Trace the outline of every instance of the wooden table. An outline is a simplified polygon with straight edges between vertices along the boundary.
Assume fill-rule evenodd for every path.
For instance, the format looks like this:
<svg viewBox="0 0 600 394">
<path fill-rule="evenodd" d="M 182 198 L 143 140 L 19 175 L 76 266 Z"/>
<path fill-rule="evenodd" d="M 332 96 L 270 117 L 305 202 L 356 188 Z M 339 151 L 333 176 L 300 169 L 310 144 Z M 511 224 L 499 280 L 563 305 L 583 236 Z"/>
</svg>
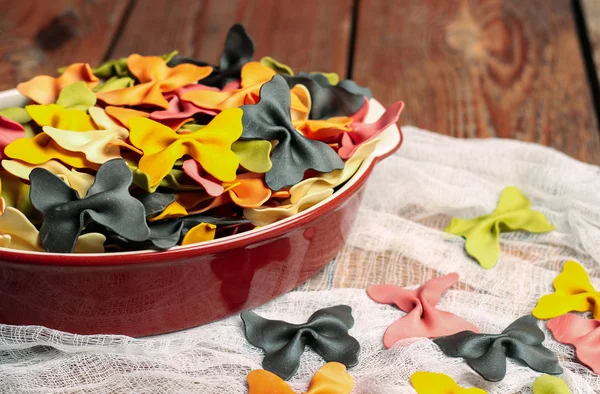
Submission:
<svg viewBox="0 0 600 394">
<path fill-rule="evenodd" d="M 298 70 L 336 72 L 372 88 L 376 97 L 386 104 L 402 99 L 407 103 L 401 122 L 458 137 L 494 137 L 513 138 L 548 145 L 582 161 L 600 164 L 600 136 L 598 130 L 598 116 L 600 109 L 600 89 L 594 62 L 600 67 L 600 0 L 211 0 L 0 0 L 0 89 L 7 89 L 40 73 L 53 75 L 58 67 L 74 62 L 87 62 L 94 65 L 104 60 L 134 53 L 161 54 L 177 48 L 181 54 L 216 62 L 221 52 L 226 31 L 235 22 L 243 23 L 255 40 L 258 57 L 270 55 Z"/>
<path fill-rule="evenodd" d="M 584 162 L 600 165 L 600 0 L 78 0 L 0 0 L 0 90 L 12 88 L 18 83 L 39 74 L 55 75 L 57 68 L 75 62 L 87 62 L 92 65 L 136 52 L 145 55 L 158 55 L 178 49 L 182 55 L 217 63 L 227 30 L 233 23 L 243 23 L 257 44 L 256 59 L 269 54 L 298 71 L 331 71 L 370 87 L 376 97 L 386 105 L 400 99 L 407 104 L 400 122 L 457 137 L 493 137 L 512 138 L 550 146 Z M 363 288 L 372 283 L 395 283 L 401 286 L 415 286 L 440 274 L 415 260 L 386 251 L 375 253 L 348 246 L 343 249 L 336 261 L 301 286 L 300 290 L 322 290 L 334 287 Z M 468 291 L 470 286 L 460 281 L 457 288 Z M 394 259 L 402 264 L 381 264 Z M 560 266 L 547 267 L 559 272 Z"/>
</svg>

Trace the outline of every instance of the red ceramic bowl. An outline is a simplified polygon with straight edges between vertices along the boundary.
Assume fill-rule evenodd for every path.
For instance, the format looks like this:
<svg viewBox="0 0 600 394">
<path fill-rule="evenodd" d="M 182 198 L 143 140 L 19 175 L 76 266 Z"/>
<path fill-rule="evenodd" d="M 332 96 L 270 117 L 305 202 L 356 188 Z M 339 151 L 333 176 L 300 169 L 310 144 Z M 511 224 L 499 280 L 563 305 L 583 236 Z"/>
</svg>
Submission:
<svg viewBox="0 0 600 394">
<path fill-rule="evenodd" d="M 365 160 L 355 175 L 339 190 L 326 200 L 292 217 L 255 230 L 200 244 L 176 247 L 166 251 L 146 251 L 98 254 L 56 254 L 18 251 L 0 248 L 0 323 L 22 325 L 40 325 L 79 334 L 121 334 L 133 336 L 144 336 L 169 332 L 201 325 L 262 304 L 302 283 L 316 273 L 336 255 L 342 247 L 354 222 L 362 197 L 365 183 L 376 163 L 398 149 L 402 141 L 400 129 L 393 125 L 383 132 L 375 152 Z M 24 99 L 15 90 L 0 92 L 0 108 L 24 104 Z M 371 122 L 383 113 L 383 106 L 371 99 L 371 109 L 366 121 Z"/>
</svg>

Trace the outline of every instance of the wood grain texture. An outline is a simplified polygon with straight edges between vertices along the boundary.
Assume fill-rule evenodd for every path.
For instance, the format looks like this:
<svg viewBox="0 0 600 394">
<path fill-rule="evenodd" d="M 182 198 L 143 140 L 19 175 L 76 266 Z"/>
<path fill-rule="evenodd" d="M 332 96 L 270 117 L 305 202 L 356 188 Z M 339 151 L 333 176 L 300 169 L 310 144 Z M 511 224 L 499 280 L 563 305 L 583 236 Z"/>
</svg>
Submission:
<svg viewBox="0 0 600 394">
<path fill-rule="evenodd" d="M 599 75 L 600 75 L 600 0 L 581 0 L 590 41 L 592 47 L 594 62 Z"/>
<path fill-rule="evenodd" d="M 387 104 L 400 99 L 407 103 L 401 122 L 458 137 L 494 137 L 514 138 L 551 146 L 583 161 L 600 164 L 600 142 L 596 119 L 569 0 L 406 0 L 402 1 L 370 0 L 360 2 L 353 76 L 358 83 L 370 86 L 377 97 Z"/>
<path fill-rule="evenodd" d="M 87 62 L 94 65 L 102 60 L 123 17 L 128 1 L 116 0 L 79 1 L 59 0 L 30 0 L 24 1 L 0 0 L 0 74 L 0 90 L 14 88 L 17 83 L 27 80 L 38 74 L 56 75 L 56 68 L 76 62 Z"/>
<path fill-rule="evenodd" d="M 243 23 L 256 43 L 256 59 L 269 55 L 299 71 L 329 71 L 345 75 L 347 64 L 352 5 L 352 0 L 336 0 L 332 1 L 312 0 L 300 1 L 292 0 L 183 0 L 176 2 L 169 0 L 153 0 L 152 5 L 138 0 L 111 57 L 126 56 L 132 52 L 146 55 L 159 54 L 178 49 L 182 55 L 216 63 L 221 54 L 226 34 L 230 26 L 236 23 Z"/>
</svg>

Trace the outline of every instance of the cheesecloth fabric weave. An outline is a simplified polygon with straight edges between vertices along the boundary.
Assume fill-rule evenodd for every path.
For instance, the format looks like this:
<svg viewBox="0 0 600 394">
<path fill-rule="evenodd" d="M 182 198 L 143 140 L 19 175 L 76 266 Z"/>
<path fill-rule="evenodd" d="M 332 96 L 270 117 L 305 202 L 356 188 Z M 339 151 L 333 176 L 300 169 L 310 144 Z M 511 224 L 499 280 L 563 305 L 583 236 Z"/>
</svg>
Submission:
<svg viewBox="0 0 600 394">
<path fill-rule="evenodd" d="M 348 370 L 355 380 L 355 393 L 414 393 L 408 379 L 416 370 L 447 373 L 463 387 L 480 387 L 493 394 L 531 393 L 531 384 L 540 374 L 509 360 L 506 379 L 497 383 L 486 382 L 470 369 L 462 359 L 445 357 L 431 340 L 419 338 L 403 340 L 387 351 L 382 345 L 382 336 L 387 326 L 405 314 L 394 307 L 375 303 L 367 297 L 365 289 L 369 284 L 386 283 L 415 287 L 436 276 L 456 271 L 460 276 L 460 283 L 444 294 L 437 307 L 455 313 L 480 327 L 482 332 L 498 333 L 518 317 L 530 313 L 540 296 L 552 291 L 552 282 L 566 260 L 575 259 L 586 268 L 596 288 L 600 287 L 600 168 L 579 162 L 549 148 L 511 140 L 458 140 L 411 127 L 404 127 L 405 142 L 399 152 L 378 165 L 371 178 L 351 237 L 339 256 L 316 276 L 292 292 L 256 309 L 262 316 L 298 323 L 305 321 L 312 312 L 323 307 L 344 304 L 352 306 L 356 324 L 350 332 L 362 345 L 359 365 Z M 0 326 L 0 393 L 247 393 L 246 376 L 249 371 L 261 368 L 262 352 L 246 342 L 239 315 L 215 323 L 173 334 L 138 339 L 105 335 L 79 336 L 36 326 Z M 463 239 L 441 232 L 453 216 L 469 218 L 491 212 L 495 208 L 501 189 L 514 184 L 532 201 L 532 208 L 543 212 L 558 229 L 548 234 L 503 233 L 501 237 L 501 256 L 496 267 L 487 271 L 465 254 Z M 555 342 L 543 323 L 539 322 L 546 335 L 545 345 L 558 354 L 565 372 L 562 376 L 574 393 L 600 393 L 600 378 L 575 360 L 573 348 Z M 299 393 L 306 391 L 311 377 L 324 362 L 308 348 L 302 358 L 299 370 L 289 383 Z"/>
</svg>

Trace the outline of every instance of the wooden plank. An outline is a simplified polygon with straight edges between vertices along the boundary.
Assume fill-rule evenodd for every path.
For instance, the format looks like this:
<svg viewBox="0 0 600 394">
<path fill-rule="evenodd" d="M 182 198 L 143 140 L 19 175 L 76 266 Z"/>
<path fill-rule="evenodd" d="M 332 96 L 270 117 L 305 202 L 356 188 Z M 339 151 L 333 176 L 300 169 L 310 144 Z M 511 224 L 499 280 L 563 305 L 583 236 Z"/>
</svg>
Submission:
<svg viewBox="0 0 600 394">
<path fill-rule="evenodd" d="M 210 1 L 186 0 L 178 1 L 176 8 L 172 0 L 153 0 L 151 6 L 141 1 L 137 2 L 111 57 L 126 56 L 131 53 L 149 54 L 159 54 L 178 49 L 180 54 L 216 63 L 221 54 L 225 37 L 230 26 L 236 23 L 243 23 L 255 42 L 257 51 L 255 58 L 270 55 L 299 71 L 323 71 L 336 72 L 343 76 L 346 74 L 352 5 L 352 0 L 336 0 L 332 1 L 310 0 L 303 1 L 291 0 L 218 0 Z"/>
<path fill-rule="evenodd" d="M 18 83 L 29 79 L 38 74 L 56 75 L 56 68 L 75 62 L 87 62 L 94 65 L 102 60 L 121 21 L 129 1 L 114 0 L 82 1 L 54 0 L 31 0 L 20 2 L 16 5 L 14 0 L 0 0 L 0 76 L 0 90 L 12 88 Z"/>
<path fill-rule="evenodd" d="M 596 0 L 582 0 L 582 5 L 588 32 L 593 54 L 594 61 L 598 75 L 600 76 L 600 1 Z"/>
<path fill-rule="evenodd" d="M 402 1 L 370 0 L 360 2 L 353 76 L 358 83 L 370 86 L 377 97 L 387 104 L 400 99 L 407 103 L 401 122 L 458 137 L 503 137 L 535 142 L 551 146 L 583 161 L 600 164 L 600 141 L 595 114 L 569 0 L 406 0 Z"/>
</svg>

